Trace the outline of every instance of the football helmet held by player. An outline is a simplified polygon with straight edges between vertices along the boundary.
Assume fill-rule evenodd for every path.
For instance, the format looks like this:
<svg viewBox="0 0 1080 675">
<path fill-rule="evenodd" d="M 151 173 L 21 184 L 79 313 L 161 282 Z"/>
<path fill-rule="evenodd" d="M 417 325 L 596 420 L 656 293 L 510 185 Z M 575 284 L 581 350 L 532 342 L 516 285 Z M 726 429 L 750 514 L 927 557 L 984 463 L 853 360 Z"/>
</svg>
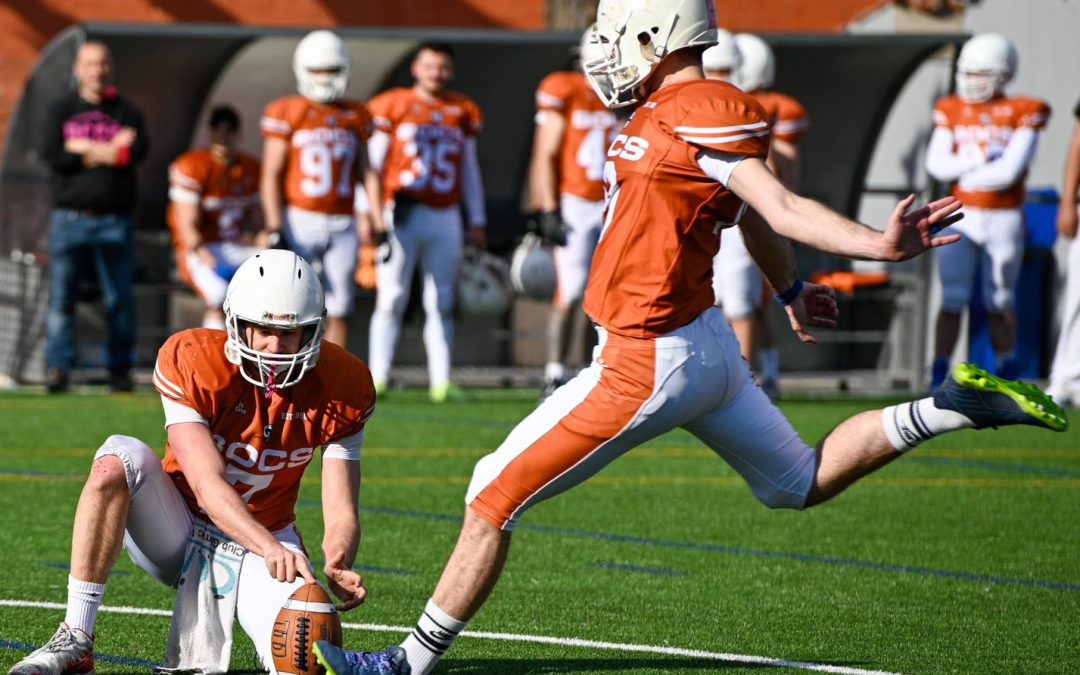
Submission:
<svg viewBox="0 0 1080 675">
<path fill-rule="evenodd" d="M 510 277 L 514 290 L 521 295 L 540 300 L 550 300 L 554 295 L 557 284 L 557 274 L 551 247 L 545 245 L 539 236 L 530 232 L 525 235 L 522 241 L 515 250 L 512 257 L 510 269 Z"/>
<path fill-rule="evenodd" d="M 470 316 L 500 316 L 506 313 L 510 308 L 512 297 L 508 267 L 504 260 L 485 251 L 469 246 L 465 251 L 459 272 L 457 287 L 457 302 L 462 314 Z"/>
<path fill-rule="evenodd" d="M 739 33 L 733 37 L 741 59 L 734 84 L 744 91 L 750 93 L 763 89 L 769 88 L 773 85 L 775 77 L 775 58 L 772 50 L 767 43 L 758 36 L 748 33 Z"/>
<path fill-rule="evenodd" d="M 272 249 L 262 251 L 245 261 L 237 270 L 228 286 L 223 307 L 228 335 L 225 346 L 227 360 L 238 366 L 244 379 L 259 387 L 284 388 L 296 384 L 317 362 L 324 331 L 325 311 L 323 289 L 311 265 L 291 251 Z M 255 350 L 248 345 L 246 328 L 250 325 L 272 328 L 304 330 L 300 348 L 295 354 L 274 354 Z"/>
<path fill-rule="evenodd" d="M 981 103 L 989 100 L 1001 92 L 1005 85 L 1014 77 L 1018 63 L 1018 54 L 1013 44 L 1004 36 L 993 33 L 984 33 L 975 36 L 964 44 L 957 60 L 956 86 L 957 94 L 966 101 L 973 103 Z"/>
<path fill-rule="evenodd" d="M 716 44 L 705 50 L 702 56 L 703 69 L 708 73 L 721 73 L 726 72 L 730 73 L 728 80 L 732 82 L 741 64 L 741 56 L 734 37 L 730 32 L 722 29 L 717 29 Z"/>
<path fill-rule="evenodd" d="M 708 47 L 716 43 L 716 10 L 713 0 L 599 0 L 593 41 L 600 47 L 600 56 L 591 60 L 582 54 L 582 67 L 591 85 L 604 104 L 611 109 L 632 105 L 639 100 L 638 89 L 663 59 L 677 50 L 698 46 Z"/>
<path fill-rule="evenodd" d="M 308 34 L 299 43 L 294 53 L 293 66 L 299 93 L 309 100 L 322 103 L 333 102 L 343 97 L 348 83 L 350 64 L 350 59 L 342 39 L 332 32 L 319 29 Z"/>
</svg>

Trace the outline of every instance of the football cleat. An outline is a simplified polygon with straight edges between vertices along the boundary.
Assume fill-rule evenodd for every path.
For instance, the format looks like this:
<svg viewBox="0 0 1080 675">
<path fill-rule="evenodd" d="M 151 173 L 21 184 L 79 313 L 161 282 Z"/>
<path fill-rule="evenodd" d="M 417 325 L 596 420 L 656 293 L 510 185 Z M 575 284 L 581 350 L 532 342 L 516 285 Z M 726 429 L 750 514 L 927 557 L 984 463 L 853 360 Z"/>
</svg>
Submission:
<svg viewBox="0 0 1080 675">
<path fill-rule="evenodd" d="M 329 675 L 411 675 L 411 668 L 406 659 L 406 654 L 401 647 L 389 647 L 381 652 L 348 652 L 327 641 L 317 641 L 314 647 L 315 658 L 326 670 Z"/>
<path fill-rule="evenodd" d="M 464 390 L 450 382 L 447 382 L 441 385 L 432 386 L 429 390 L 429 395 L 431 402 L 438 404 L 449 402 L 455 403 L 466 401 L 468 397 Z"/>
<path fill-rule="evenodd" d="M 955 366 L 943 384 L 933 393 L 934 403 L 938 408 L 956 411 L 972 420 L 976 429 L 1021 424 L 1038 426 L 1061 432 L 1069 428 L 1065 411 L 1048 395 L 1033 385 L 1017 381 L 1012 381 L 997 377 L 972 364 L 962 363 Z"/>
<path fill-rule="evenodd" d="M 66 623 L 61 623 L 57 631 L 47 643 L 17 663 L 8 671 L 8 675 L 82 675 L 94 673 L 93 637 L 80 630 L 68 627 Z"/>
</svg>

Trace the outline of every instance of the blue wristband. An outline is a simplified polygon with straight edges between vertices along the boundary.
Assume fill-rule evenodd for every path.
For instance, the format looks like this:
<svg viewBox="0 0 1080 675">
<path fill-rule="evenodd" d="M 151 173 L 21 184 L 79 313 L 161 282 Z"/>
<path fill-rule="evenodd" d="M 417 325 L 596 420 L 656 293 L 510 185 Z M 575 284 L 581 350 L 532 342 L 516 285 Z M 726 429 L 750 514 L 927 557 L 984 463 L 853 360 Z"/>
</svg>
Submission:
<svg viewBox="0 0 1080 675">
<path fill-rule="evenodd" d="M 797 277 L 792 286 L 785 291 L 781 293 L 774 295 L 775 300 L 780 304 L 784 306 L 790 305 L 799 295 L 803 287 L 803 281 Z"/>
</svg>

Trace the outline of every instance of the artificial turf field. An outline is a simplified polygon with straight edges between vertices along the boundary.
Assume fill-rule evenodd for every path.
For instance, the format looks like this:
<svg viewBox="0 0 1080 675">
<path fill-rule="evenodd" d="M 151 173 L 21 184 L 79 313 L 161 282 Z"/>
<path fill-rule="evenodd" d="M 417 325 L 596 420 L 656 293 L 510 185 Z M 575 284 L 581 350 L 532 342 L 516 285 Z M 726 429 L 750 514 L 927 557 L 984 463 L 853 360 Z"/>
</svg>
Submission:
<svg viewBox="0 0 1080 675">
<path fill-rule="evenodd" d="M 627 454 L 590 482 L 530 511 L 519 526 L 502 582 L 468 629 L 488 635 L 460 637 L 438 673 L 687 673 L 768 669 L 772 672 L 1080 673 L 1080 416 L 1072 429 L 1063 435 L 1028 427 L 955 434 L 934 440 L 828 503 L 806 512 L 772 511 L 757 503 L 735 473 L 685 432 L 674 432 Z M 345 616 L 347 646 L 373 650 L 398 641 L 419 616 L 455 541 L 471 467 L 535 406 L 535 391 L 476 392 L 471 403 L 432 406 L 421 392 L 393 392 L 369 425 L 363 460 L 361 569 L 370 593 L 367 604 Z M 0 561 L 0 668 L 5 668 L 51 636 L 64 612 L 48 604 L 65 602 L 71 517 L 94 450 L 109 433 L 134 434 L 160 450 L 165 442 L 159 400 L 153 393 L 111 397 L 91 392 L 54 396 L 23 392 L 0 394 L 0 507 L 4 524 Z M 173 594 L 121 557 L 105 597 L 106 608 L 140 608 L 143 615 L 103 610 L 98 619 L 97 672 L 144 672 L 163 658 Z M 881 400 L 787 400 L 780 406 L 810 443 L 853 412 L 882 405 Z M 318 469 L 312 466 L 302 491 L 298 522 L 317 558 L 321 532 Z M 251 645 L 237 626 L 233 671 L 254 671 Z"/>
</svg>

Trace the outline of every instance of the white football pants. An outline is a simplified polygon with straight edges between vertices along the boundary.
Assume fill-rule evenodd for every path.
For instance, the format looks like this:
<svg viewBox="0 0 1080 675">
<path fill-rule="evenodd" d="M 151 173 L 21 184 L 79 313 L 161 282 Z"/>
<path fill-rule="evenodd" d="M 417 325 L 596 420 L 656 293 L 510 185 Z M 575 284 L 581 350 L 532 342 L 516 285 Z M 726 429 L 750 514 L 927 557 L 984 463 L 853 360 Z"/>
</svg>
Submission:
<svg viewBox="0 0 1080 675">
<path fill-rule="evenodd" d="M 221 276 L 216 269 L 207 265 L 197 253 L 190 251 L 186 253 L 186 263 L 192 284 L 208 309 L 222 309 L 229 281 Z M 219 264 L 236 270 L 246 259 L 260 251 L 256 247 L 230 242 L 211 242 L 206 245 Z"/>
<path fill-rule="evenodd" d="M 431 387 L 438 386 L 449 381 L 451 353 L 453 338 L 453 311 L 457 276 L 463 252 L 463 226 L 458 205 L 444 208 L 433 208 L 417 203 L 411 208 L 405 222 L 392 224 L 390 242 L 392 249 L 389 261 L 377 264 L 377 298 L 370 326 L 368 366 L 375 381 L 386 381 L 390 372 L 415 269 L 419 263 L 423 279 L 423 305 L 425 313 L 423 335 Z M 387 212 L 387 221 L 391 221 L 391 214 Z"/>
<path fill-rule="evenodd" d="M 962 313 L 970 302 L 976 266 L 981 266 L 983 298 L 988 312 L 1009 312 L 1013 306 L 1015 289 L 1022 261 L 1025 231 L 1021 209 L 984 209 L 964 207 L 964 219 L 944 230 L 945 234 L 959 233 L 963 237 L 957 243 L 937 249 L 939 274 L 942 285 L 942 310 L 954 313 Z"/>
<path fill-rule="evenodd" d="M 323 285 L 327 315 L 332 318 L 345 318 L 352 315 L 355 291 L 355 271 L 358 261 L 359 237 L 354 216 L 350 214 L 330 215 L 289 207 L 286 211 L 283 229 L 285 240 L 290 249 L 313 265 L 319 274 Z"/>
<path fill-rule="evenodd" d="M 1055 396 L 1066 395 L 1071 397 L 1073 405 L 1080 405 L 1080 240 L 1074 239 L 1068 243 L 1068 253 L 1066 273 L 1066 282 L 1062 310 L 1061 326 L 1050 374 L 1049 392 Z"/>
<path fill-rule="evenodd" d="M 713 286 L 716 304 L 722 306 L 725 316 L 731 319 L 742 319 L 750 317 L 755 309 L 762 304 L 763 288 L 763 276 L 747 250 L 741 232 L 735 227 L 723 229 L 720 250 L 713 262 Z"/>
<path fill-rule="evenodd" d="M 114 434 L 108 438 L 95 454 L 94 460 L 106 456 L 115 456 L 123 462 L 131 501 L 126 526 L 124 546 L 133 562 L 160 582 L 173 587 L 179 578 L 194 517 L 177 488 L 163 470 L 161 461 L 149 447 L 138 438 Z M 305 583 L 301 576 L 292 583 L 279 582 L 270 575 L 264 559 L 249 550 L 243 558 L 238 582 L 237 617 L 243 629 L 253 641 L 264 667 L 274 674 L 271 644 L 272 628 L 278 612 L 293 591 Z M 306 555 L 300 536 L 293 524 L 273 534 L 288 549 Z"/>
<path fill-rule="evenodd" d="M 757 499 L 771 508 L 803 508 L 815 477 L 817 452 L 801 440 L 791 425 L 754 382 L 747 363 L 742 358 L 736 337 L 718 308 L 710 308 L 688 325 L 654 339 L 625 338 L 601 330 L 592 365 L 552 394 L 511 432 L 499 448 L 476 463 L 466 498 L 467 505 L 486 522 L 509 531 L 527 509 L 585 481 L 626 452 L 679 426 L 691 432 L 740 473 Z"/>
<path fill-rule="evenodd" d="M 591 201 L 569 194 L 562 194 L 561 199 L 560 212 L 564 222 L 568 227 L 566 246 L 554 246 L 553 251 L 557 277 L 556 292 L 554 302 L 563 305 L 580 303 L 584 292 L 593 254 L 598 243 L 603 221 L 605 201 Z"/>
</svg>

